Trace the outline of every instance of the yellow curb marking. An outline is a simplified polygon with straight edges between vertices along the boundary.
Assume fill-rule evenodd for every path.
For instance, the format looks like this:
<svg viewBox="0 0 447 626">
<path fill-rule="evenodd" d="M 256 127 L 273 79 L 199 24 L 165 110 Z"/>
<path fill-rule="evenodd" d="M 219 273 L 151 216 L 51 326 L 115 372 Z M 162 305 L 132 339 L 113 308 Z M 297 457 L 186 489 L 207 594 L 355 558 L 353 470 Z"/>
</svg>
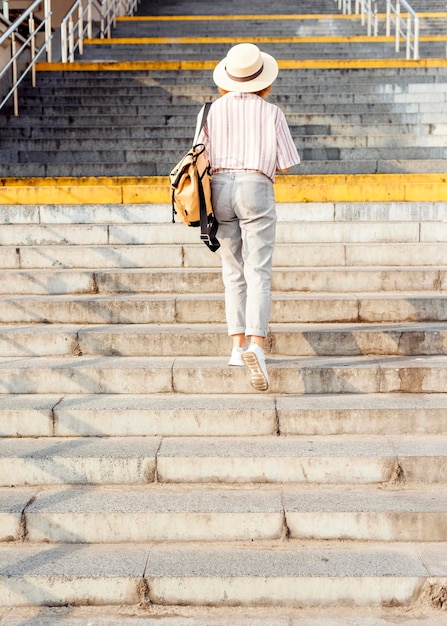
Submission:
<svg viewBox="0 0 447 626">
<path fill-rule="evenodd" d="M 85 45 L 142 45 L 165 44 L 231 44 L 242 43 L 246 41 L 246 37 L 186 37 L 180 38 L 158 37 L 139 37 L 137 38 L 120 38 L 102 39 L 96 38 L 83 40 Z M 256 43 L 300 43 L 304 44 L 311 43 L 378 43 L 395 42 L 395 36 L 386 36 L 370 37 L 366 35 L 364 36 L 355 36 L 339 37 L 331 36 L 309 37 L 251 37 L 249 42 Z M 447 41 L 447 35 L 435 35 L 431 36 L 423 36 L 418 39 L 421 41 Z M 403 37 L 400 41 L 404 41 Z"/>
<path fill-rule="evenodd" d="M 447 174 L 365 174 L 361 175 L 301 175 L 278 176 L 274 187 L 276 202 L 308 202 L 411 201 L 447 201 Z M 0 184 L 0 204 L 96 204 L 100 203 L 121 204 L 170 204 L 170 191 L 168 176 L 155 176 L 155 177 L 41 178 L 22 178 L 1 179 Z"/>
<path fill-rule="evenodd" d="M 41 71 L 134 71 L 157 70 L 213 70 L 220 59 L 203 61 L 139 61 L 119 62 L 107 61 L 101 62 L 47 63 L 36 63 L 36 70 Z M 278 60 L 280 69 L 310 69 L 315 68 L 338 69 L 386 68 L 433 67 L 447 67 L 447 59 L 439 58 L 430 58 L 417 60 L 393 59 L 363 59 L 341 60 L 334 59 L 296 60 Z"/>
<path fill-rule="evenodd" d="M 330 19 L 328 20 L 338 19 L 345 20 L 354 19 L 358 20 L 361 16 L 358 14 L 350 14 L 345 15 L 337 13 L 338 14 L 279 14 L 275 15 L 257 14 L 233 15 L 200 15 L 196 16 L 186 15 L 141 16 L 125 16 L 117 17 L 117 21 L 231 21 L 262 20 L 270 21 L 279 20 L 315 20 Z M 447 18 L 447 12 L 422 12 L 417 15 L 423 18 Z M 378 19 L 385 19 L 387 14 L 379 12 Z M 401 17 L 406 18 L 409 14 L 402 12 Z"/>
</svg>

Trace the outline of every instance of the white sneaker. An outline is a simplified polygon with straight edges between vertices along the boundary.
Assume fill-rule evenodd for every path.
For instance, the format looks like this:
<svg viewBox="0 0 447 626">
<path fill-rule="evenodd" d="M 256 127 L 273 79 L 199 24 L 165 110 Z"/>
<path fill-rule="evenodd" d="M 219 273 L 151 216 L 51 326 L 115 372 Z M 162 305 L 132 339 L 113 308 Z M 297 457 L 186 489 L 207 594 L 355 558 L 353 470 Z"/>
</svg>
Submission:
<svg viewBox="0 0 447 626">
<path fill-rule="evenodd" d="M 232 366 L 236 366 L 243 367 L 244 363 L 241 356 L 247 349 L 248 348 L 243 348 L 233 347 L 232 350 L 230 359 L 228 363 L 228 365 Z"/>
<path fill-rule="evenodd" d="M 250 376 L 250 384 L 258 391 L 266 391 L 269 387 L 269 380 L 265 362 L 265 357 L 263 348 L 256 343 L 252 343 L 246 351 L 241 356 L 242 360 L 248 368 Z"/>
</svg>

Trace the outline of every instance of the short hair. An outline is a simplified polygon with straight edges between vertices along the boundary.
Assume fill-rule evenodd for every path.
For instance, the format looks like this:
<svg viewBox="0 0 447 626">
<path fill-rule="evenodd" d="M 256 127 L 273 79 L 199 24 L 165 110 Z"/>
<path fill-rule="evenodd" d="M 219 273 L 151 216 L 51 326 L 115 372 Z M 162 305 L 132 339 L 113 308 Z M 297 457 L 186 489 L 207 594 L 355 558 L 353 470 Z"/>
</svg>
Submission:
<svg viewBox="0 0 447 626">
<path fill-rule="evenodd" d="M 266 96 L 270 93 L 271 89 L 271 85 L 269 85 L 269 86 L 259 91 L 255 92 L 250 92 L 248 93 L 253 93 L 261 98 Z M 224 95 L 231 92 L 228 91 L 220 87 L 218 87 L 218 92 L 222 95 Z"/>
</svg>

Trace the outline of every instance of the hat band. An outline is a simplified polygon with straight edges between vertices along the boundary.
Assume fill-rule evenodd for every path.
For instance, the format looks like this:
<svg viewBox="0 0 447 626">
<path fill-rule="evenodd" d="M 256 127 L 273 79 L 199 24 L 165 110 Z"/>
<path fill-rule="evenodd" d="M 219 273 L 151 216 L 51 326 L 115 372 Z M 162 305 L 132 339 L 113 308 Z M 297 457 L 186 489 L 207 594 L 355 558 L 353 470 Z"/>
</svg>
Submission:
<svg viewBox="0 0 447 626">
<path fill-rule="evenodd" d="M 255 73 L 249 76 L 243 77 L 238 77 L 233 75 L 229 73 L 227 69 L 225 68 L 227 75 L 231 80 L 238 82 L 247 82 L 252 80 L 258 77 L 262 72 L 264 68 L 264 65 L 262 64 L 259 70 Z"/>
</svg>

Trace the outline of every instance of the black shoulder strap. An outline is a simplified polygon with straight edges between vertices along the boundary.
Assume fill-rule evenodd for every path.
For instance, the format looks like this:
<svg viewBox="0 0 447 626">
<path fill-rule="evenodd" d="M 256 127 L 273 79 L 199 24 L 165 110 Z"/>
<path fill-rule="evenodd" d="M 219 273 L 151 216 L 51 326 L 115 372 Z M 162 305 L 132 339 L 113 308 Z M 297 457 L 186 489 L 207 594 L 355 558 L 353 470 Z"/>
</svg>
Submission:
<svg viewBox="0 0 447 626">
<path fill-rule="evenodd" d="M 193 145 L 195 144 L 202 130 L 205 125 L 208 114 L 210 108 L 212 103 L 210 102 L 206 102 L 203 109 L 203 112 L 201 121 L 200 126 L 195 136 L 193 141 Z"/>
<path fill-rule="evenodd" d="M 200 176 L 198 176 L 200 203 L 200 217 L 201 239 L 207 246 L 210 250 L 214 252 L 221 246 L 216 237 L 218 226 L 218 222 L 212 213 L 209 217 L 207 214 L 207 209 L 202 185 Z M 204 108 L 200 127 L 197 134 L 197 138 L 199 136 L 206 122 L 207 116 L 212 103 L 207 101 Z"/>
</svg>

